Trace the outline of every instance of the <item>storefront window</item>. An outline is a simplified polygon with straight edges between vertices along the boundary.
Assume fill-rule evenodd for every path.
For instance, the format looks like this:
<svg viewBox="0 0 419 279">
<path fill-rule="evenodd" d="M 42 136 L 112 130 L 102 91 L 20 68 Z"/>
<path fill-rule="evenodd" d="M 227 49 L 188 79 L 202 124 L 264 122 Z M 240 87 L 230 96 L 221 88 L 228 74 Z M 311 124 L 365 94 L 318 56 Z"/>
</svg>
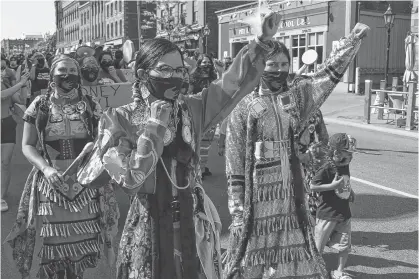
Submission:
<svg viewBox="0 0 419 279">
<path fill-rule="evenodd" d="M 184 3 L 182 3 L 180 7 L 180 21 L 182 25 L 185 25 L 186 23 L 185 19 L 186 13 L 186 4 Z"/>
<path fill-rule="evenodd" d="M 302 34 L 300 35 L 296 35 L 292 36 L 292 59 L 291 63 L 292 67 L 292 71 L 295 72 L 303 65 L 302 60 L 302 56 L 306 49 L 306 34 Z"/>
<path fill-rule="evenodd" d="M 308 68 L 308 72 L 315 72 L 318 64 L 322 64 L 323 62 L 323 41 L 324 37 L 323 33 L 319 32 L 321 33 L 312 33 L 308 34 L 309 41 L 308 44 L 308 49 L 312 49 L 316 51 L 318 55 L 318 58 L 315 64 L 309 66 Z"/>
</svg>

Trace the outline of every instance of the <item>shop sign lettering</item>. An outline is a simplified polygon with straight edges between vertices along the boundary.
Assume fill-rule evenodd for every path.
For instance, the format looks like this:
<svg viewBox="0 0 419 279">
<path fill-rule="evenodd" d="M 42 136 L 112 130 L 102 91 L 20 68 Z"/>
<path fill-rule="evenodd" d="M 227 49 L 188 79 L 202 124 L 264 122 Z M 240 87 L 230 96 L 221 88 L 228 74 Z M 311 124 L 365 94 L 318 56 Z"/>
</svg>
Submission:
<svg viewBox="0 0 419 279">
<path fill-rule="evenodd" d="M 303 18 L 299 18 L 291 20 L 285 20 L 281 22 L 279 28 L 286 28 L 297 27 L 301 26 L 310 25 L 310 22 L 309 17 L 305 17 Z"/>
<path fill-rule="evenodd" d="M 310 25 L 313 23 L 310 21 L 310 17 L 306 16 L 306 17 L 299 18 L 295 18 L 290 20 L 282 20 L 279 26 L 279 30 L 280 29 L 299 28 Z M 236 28 L 233 36 L 242 36 L 251 34 L 255 34 L 255 30 L 254 29 L 250 27 L 245 27 L 247 28 L 240 27 L 242 28 Z M 306 29 L 301 31 L 304 33 L 309 32 L 310 32 L 310 29 Z"/>
<path fill-rule="evenodd" d="M 243 29 L 239 29 L 238 32 L 239 35 L 244 35 L 249 33 L 249 29 L 247 28 L 241 28 Z"/>
</svg>

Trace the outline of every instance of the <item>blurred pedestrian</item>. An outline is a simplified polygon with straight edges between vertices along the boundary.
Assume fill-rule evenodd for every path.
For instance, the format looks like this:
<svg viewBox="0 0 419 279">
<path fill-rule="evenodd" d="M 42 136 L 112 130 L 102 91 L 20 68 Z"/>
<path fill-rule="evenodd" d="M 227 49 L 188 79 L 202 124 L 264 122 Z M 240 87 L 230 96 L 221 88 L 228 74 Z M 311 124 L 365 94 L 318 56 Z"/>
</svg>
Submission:
<svg viewBox="0 0 419 279">
<path fill-rule="evenodd" d="M 14 70 L 10 69 L 9 64 L 10 66 L 10 64 L 4 55 L 1 55 L 1 75 L 2 81 L 5 87 L 5 88 L 9 88 L 15 85 L 16 83 L 16 74 Z"/>
<path fill-rule="evenodd" d="M 22 76 L 22 77 L 18 83 L 12 86 L 8 78 L 3 78 L 3 73 L 1 80 L 1 211 L 8 211 L 8 205 L 6 201 L 7 194 L 11 179 L 11 172 L 13 152 L 16 141 L 16 127 L 17 125 L 13 117 L 13 113 L 11 109 L 16 104 L 24 104 L 26 100 L 26 91 L 22 89 L 24 88 L 29 77 L 29 72 Z M 2 56 L 2 67 L 4 61 Z"/>
<path fill-rule="evenodd" d="M 197 62 L 197 67 L 192 73 L 190 77 L 189 85 L 188 94 L 196 94 L 209 87 L 212 82 L 218 79 L 216 67 L 213 61 L 209 55 L 202 55 Z M 208 159 L 209 153 L 215 133 L 215 126 L 203 135 L 201 142 L 200 149 L 200 158 L 201 172 L 202 178 L 212 175 L 208 167 Z"/>
<path fill-rule="evenodd" d="M 42 53 L 37 52 L 32 56 L 31 61 L 30 75 L 31 83 L 31 94 L 30 96 L 31 102 L 38 96 L 42 94 L 42 90 L 46 91 L 48 87 L 49 79 L 49 70 L 48 65 L 44 56 Z"/>
<path fill-rule="evenodd" d="M 125 76 L 120 69 L 115 69 L 114 64 L 114 60 L 111 52 L 103 52 L 99 55 L 98 60 L 99 64 L 101 68 L 99 74 L 99 78 L 103 80 L 105 84 L 108 83 L 118 83 L 127 82 Z"/>
<path fill-rule="evenodd" d="M 19 67 L 18 61 L 18 57 L 14 55 L 12 57 L 11 55 L 10 62 L 10 69 L 14 70 L 16 72 L 18 67 Z"/>
<path fill-rule="evenodd" d="M 123 51 L 121 50 L 116 50 L 115 52 L 115 56 L 114 65 L 115 69 L 126 69 L 127 67 L 127 65 L 123 58 Z"/>
<path fill-rule="evenodd" d="M 81 59 L 80 64 L 81 69 L 82 85 L 85 86 L 94 86 L 100 84 L 104 84 L 101 78 L 99 77 L 100 67 L 97 61 L 93 56 L 88 56 L 90 57 L 85 57 Z"/>
</svg>

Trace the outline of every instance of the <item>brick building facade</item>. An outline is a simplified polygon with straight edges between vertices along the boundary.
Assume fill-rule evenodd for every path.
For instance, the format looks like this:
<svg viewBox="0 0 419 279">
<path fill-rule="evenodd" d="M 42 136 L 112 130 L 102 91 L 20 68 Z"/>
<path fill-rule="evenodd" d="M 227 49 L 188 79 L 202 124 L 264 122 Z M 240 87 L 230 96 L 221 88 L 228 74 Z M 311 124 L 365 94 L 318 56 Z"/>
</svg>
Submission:
<svg viewBox="0 0 419 279">
<path fill-rule="evenodd" d="M 404 40 L 411 24 L 411 1 L 370 1 L 327 1 L 323 0 L 297 1 L 282 1 L 272 1 L 272 9 L 282 14 L 282 21 L 278 31 L 274 38 L 284 43 L 290 51 L 291 59 L 291 71 L 296 72 L 303 64 L 301 58 L 303 53 L 310 48 L 318 52 L 318 63 L 323 63 L 333 49 L 333 45 L 343 36 L 349 33 L 358 21 L 364 23 L 371 27 L 372 32 L 365 40 L 356 60 L 350 66 L 343 78 L 345 84 L 354 83 L 356 66 L 361 68 L 361 82 L 366 79 L 372 79 L 377 85 L 384 75 L 386 47 L 386 32 L 383 15 L 389 4 L 396 14 L 394 27 L 391 32 L 391 37 L 389 77 L 394 76 L 402 76 L 405 70 L 404 61 L 405 56 L 404 47 Z M 247 25 L 239 21 L 250 15 L 258 6 L 257 1 L 237 7 L 223 10 L 217 12 L 219 23 L 219 51 L 221 56 L 235 56 L 241 48 L 254 38 L 254 31 Z M 309 71 L 314 71 L 316 65 L 310 67 Z"/>
<path fill-rule="evenodd" d="M 178 45 L 190 50 L 196 50 L 203 54 L 206 50 L 209 53 L 215 53 L 217 57 L 219 56 L 218 51 L 219 38 L 218 19 L 215 12 L 221 9 L 225 9 L 241 5 L 244 3 L 248 3 L 250 1 L 202 1 L 195 0 L 191 1 L 186 1 L 176 4 L 171 7 L 170 14 L 175 17 L 175 25 L 180 21 L 180 13 L 185 12 L 186 16 L 184 24 L 189 25 L 191 28 L 187 34 L 178 38 L 170 38 Z M 158 25 L 157 34 L 163 37 L 167 37 L 167 33 Z M 210 31 L 210 32 L 206 39 L 203 33 L 203 28 L 207 25 Z M 158 17 L 162 17 L 162 11 L 158 9 L 156 13 Z"/>
</svg>

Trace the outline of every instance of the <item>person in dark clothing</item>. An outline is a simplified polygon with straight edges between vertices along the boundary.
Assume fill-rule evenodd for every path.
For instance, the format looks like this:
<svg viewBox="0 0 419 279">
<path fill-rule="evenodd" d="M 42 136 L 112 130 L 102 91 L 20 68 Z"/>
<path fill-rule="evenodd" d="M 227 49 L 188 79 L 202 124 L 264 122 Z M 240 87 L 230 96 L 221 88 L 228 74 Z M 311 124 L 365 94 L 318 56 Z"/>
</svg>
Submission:
<svg viewBox="0 0 419 279">
<path fill-rule="evenodd" d="M 116 69 L 115 70 L 113 57 L 111 52 L 102 52 L 99 56 L 98 58 L 99 64 L 101 68 L 99 74 L 99 78 L 103 80 L 105 84 L 108 83 L 122 83 L 127 81 L 124 75 L 120 69 Z"/>
<path fill-rule="evenodd" d="M 188 94 L 196 94 L 200 92 L 204 89 L 209 87 L 209 86 L 213 81 L 217 80 L 217 74 L 215 66 L 213 61 L 209 55 L 203 55 L 198 59 L 196 68 L 191 75 L 190 80 L 190 84 Z M 212 174 L 207 166 L 208 160 L 209 150 L 213 141 L 215 133 L 215 126 L 209 130 L 209 131 L 205 133 L 201 141 L 200 152 L 200 158 L 201 172 L 202 178 L 212 175 Z"/>
<path fill-rule="evenodd" d="M 123 59 L 123 52 L 122 50 L 118 50 L 115 52 L 115 56 L 114 65 L 115 69 L 125 69 L 128 67 Z"/>
<path fill-rule="evenodd" d="M 351 277 L 343 271 L 351 248 L 351 212 L 349 203 L 354 201 L 354 193 L 350 185 L 350 176 L 349 165 L 352 159 L 352 155 L 353 149 L 351 145 L 351 137 L 344 133 L 337 133 L 330 137 L 329 144 L 324 156 L 316 170 L 310 186 L 312 190 L 319 193 L 318 206 L 316 216 L 315 238 L 316 246 L 319 252 L 322 253 L 326 245 L 338 251 L 339 264 L 338 269 L 331 272 L 332 279 L 350 279 Z"/>
<path fill-rule="evenodd" d="M 39 95 L 41 95 L 41 91 L 48 89 L 49 77 L 49 70 L 48 65 L 44 56 L 42 53 L 36 52 L 32 57 L 31 61 L 30 74 L 30 78 L 32 83 L 31 88 L 31 101 L 35 99 Z"/>
</svg>

